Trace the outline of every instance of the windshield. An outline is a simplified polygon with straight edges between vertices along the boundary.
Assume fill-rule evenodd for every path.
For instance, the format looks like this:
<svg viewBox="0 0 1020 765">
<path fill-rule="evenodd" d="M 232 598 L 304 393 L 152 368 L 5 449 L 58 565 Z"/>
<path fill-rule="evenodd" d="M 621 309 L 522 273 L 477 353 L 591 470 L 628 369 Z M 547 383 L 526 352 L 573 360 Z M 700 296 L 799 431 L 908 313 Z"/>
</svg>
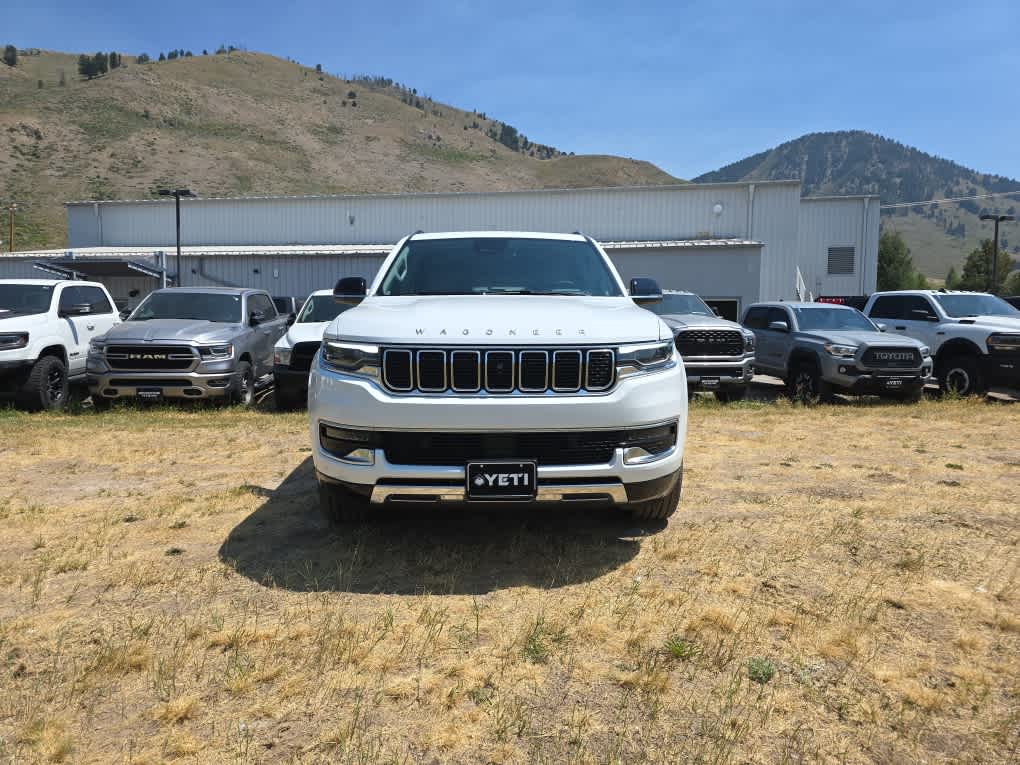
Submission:
<svg viewBox="0 0 1020 765">
<path fill-rule="evenodd" d="M 714 317 L 714 313 L 699 296 L 691 294 L 664 294 L 661 302 L 655 303 L 645 306 L 649 310 L 659 315 L 678 314 L 693 314 Z"/>
<path fill-rule="evenodd" d="M 866 317 L 856 309 L 817 307 L 793 307 L 799 328 L 803 331 L 826 330 L 867 331 L 878 331 L 876 326 Z"/>
<path fill-rule="evenodd" d="M 241 299 L 239 295 L 168 290 L 151 293 L 135 310 L 129 317 L 129 321 L 142 321 L 154 319 L 192 319 L 226 323 L 241 323 Z"/>
<path fill-rule="evenodd" d="M 44 313 L 48 311 L 52 300 L 53 285 L 0 284 L 0 318 L 16 314 L 23 315 Z"/>
<path fill-rule="evenodd" d="M 296 322 L 301 323 L 314 323 L 331 321 L 339 314 L 353 306 L 336 302 L 331 294 L 313 296 L 309 297 L 302 308 Z"/>
<path fill-rule="evenodd" d="M 936 294 L 935 298 L 949 317 L 957 318 L 979 316 L 1006 316 L 1014 318 L 1020 318 L 1020 312 L 999 297 L 988 294 Z"/>
<path fill-rule="evenodd" d="M 489 294 L 547 294 L 609 296 L 621 296 L 621 291 L 607 264 L 596 248 L 586 241 L 499 237 L 410 240 L 399 252 L 382 281 L 378 296 Z"/>
</svg>

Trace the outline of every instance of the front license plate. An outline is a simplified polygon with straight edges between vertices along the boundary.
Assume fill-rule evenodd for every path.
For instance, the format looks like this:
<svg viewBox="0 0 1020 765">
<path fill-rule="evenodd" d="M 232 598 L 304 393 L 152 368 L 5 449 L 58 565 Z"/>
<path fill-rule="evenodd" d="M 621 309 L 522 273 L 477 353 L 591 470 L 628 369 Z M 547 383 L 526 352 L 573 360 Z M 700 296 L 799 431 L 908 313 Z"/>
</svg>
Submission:
<svg viewBox="0 0 1020 765">
<path fill-rule="evenodd" d="M 899 379 L 890 379 L 885 381 L 886 388 L 897 388 L 902 387 L 903 381 Z"/>
<path fill-rule="evenodd" d="M 536 495 L 536 466 L 534 462 L 473 462 L 467 464 L 466 477 L 466 488 L 468 500 L 510 500 L 533 499 Z"/>
<path fill-rule="evenodd" d="M 148 389 L 142 388 L 136 390 L 136 396 L 141 399 L 152 400 L 160 399 L 162 396 L 162 389 Z"/>
<path fill-rule="evenodd" d="M 707 378 L 703 377 L 701 379 L 701 383 L 704 388 L 712 389 L 720 387 L 720 382 L 719 378 L 711 377 Z"/>
</svg>

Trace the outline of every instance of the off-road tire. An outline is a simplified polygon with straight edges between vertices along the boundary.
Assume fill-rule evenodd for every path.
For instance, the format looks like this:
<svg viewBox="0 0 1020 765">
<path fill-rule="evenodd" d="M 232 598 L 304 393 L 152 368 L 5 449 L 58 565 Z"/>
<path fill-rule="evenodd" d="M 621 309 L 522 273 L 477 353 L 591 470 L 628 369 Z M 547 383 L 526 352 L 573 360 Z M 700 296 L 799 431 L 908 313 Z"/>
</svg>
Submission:
<svg viewBox="0 0 1020 765">
<path fill-rule="evenodd" d="M 246 361 L 240 361 L 235 374 L 235 380 L 233 394 L 233 402 L 241 405 L 245 407 L 249 407 L 253 405 L 255 401 L 255 378 L 254 371 L 250 363 Z"/>
<path fill-rule="evenodd" d="M 629 506 L 631 514 L 635 519 L 644 520 L 660 520 L 669 518 L 676 512 L 681 498 L 683 479 L 683 467 L 681 464 L 673 487 L 667 494 L 657 499 L 636 503 Z"/>
<path fill-rule="evenodd" d="M 832 390 L 831 385 L 822 379 L 819 368 L 814 364 L 807 362 L 801 362 L 795 367 L 787 380 L 788 394 L 792 400 L 809 406 L 832 400 Z"/>
<path fill-rule="evenodd" d="M 43 356 L 36 361 L 20 387 L 17 396 L 17 405 L 28 411 L 57 410 L 64 408 L 70 396 L 70 388 L 66 366 L 62 360 L 54 356 Z"/>
<path fill-rule="evenodd" d="M 986 389 L 980 370 L 977 358 L 972 355 L 962 354 L 947 358 L 939 364 L 937 374 L 940 389 L 945 393 L 954 393 L 961 396 L 966 396 L 983 393 Z"/>
<path fill-rule="evenodd" d="M 319 494 L 320 510 L 329 524 L 333 526 L 343 523 L 360 522 L 367 518 L 370 507 L 369 499 L 349 490 L 342 486 L 330 483 L 320 482 L 318 488 Z"/>
<path fill-rule="evenodd" d="M 734 389 L 714 391 L 714 395 L 717 401 L 723 404 L 728 404 L 734 402 L 741 401 L 745 399 L 747 391 L 745 387 L 742 386 Z"/>
</svg>

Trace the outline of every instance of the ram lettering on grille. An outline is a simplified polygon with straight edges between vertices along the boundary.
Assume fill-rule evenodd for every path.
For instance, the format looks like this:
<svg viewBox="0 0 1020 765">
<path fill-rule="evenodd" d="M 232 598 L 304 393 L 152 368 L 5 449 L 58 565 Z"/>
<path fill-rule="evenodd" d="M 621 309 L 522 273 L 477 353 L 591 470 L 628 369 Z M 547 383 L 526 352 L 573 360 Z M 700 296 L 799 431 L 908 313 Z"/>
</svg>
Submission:
<svg viewBox="0 0 1020 765">
<path fill-rule="evenodd" d="M 538 394 L 548 392 L 598 392 L 607 390 L 613 385 L 615 374 L 615 355 L 611 349 L 534 349 L 391 348 L 383 350 L 383 382 L 389 390 L 401 393 L 419 392 L 424 393 L 513 393 Z"/>
</svg>

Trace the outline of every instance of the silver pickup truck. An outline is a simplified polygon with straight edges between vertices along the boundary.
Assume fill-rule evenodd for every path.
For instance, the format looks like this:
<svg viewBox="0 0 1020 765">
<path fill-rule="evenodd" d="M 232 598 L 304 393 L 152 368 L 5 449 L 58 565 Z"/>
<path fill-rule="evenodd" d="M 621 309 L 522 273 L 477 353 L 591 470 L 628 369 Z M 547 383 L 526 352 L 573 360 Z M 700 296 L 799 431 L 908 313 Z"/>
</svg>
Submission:
<svg viewBox="0 0 1020 765">
<path fill-rule="evenodd" d="M 87 378 L 94 405 L 101 409 L 117 398 L 164 399 L 220 398 L 251 405 L 257 388 L 272 381 L 273 348 L 293 318 L 279 315 L 269 295 L 264 291 L 236 288 L 171 288 L 154 291 L 121 323 L 91 342 L 87 360 Z"/>
</svg>

